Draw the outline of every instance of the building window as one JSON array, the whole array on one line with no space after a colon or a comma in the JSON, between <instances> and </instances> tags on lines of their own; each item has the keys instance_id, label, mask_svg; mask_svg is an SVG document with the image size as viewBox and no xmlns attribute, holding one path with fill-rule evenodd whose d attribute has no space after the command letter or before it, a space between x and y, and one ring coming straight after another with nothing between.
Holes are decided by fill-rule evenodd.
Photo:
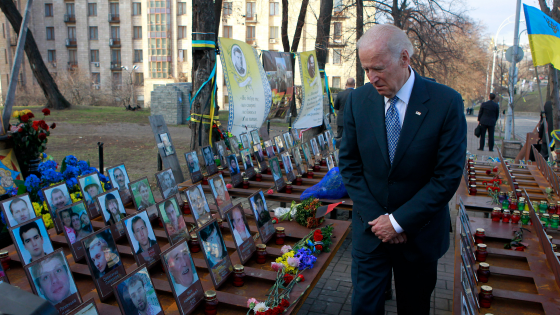
<instances>
[{"instance_id":1,"label":"building window","mask_svg":"<svg viewBox=\"0 0 560 315\"><path fill-rule=\"evenodd\" d=\"M53 15L53 4L51 3L45 3L45 16L48 17L52 17Z\"/></svg>"},{"instance_id":2,"label":"building window","mask_svg":"<svg viewBox=\"0 0 560 315\"><path fill-rule=\"evenodd\" d=\"M54 27L46 27L46 39L49 40L54 40L55 38L55 32Z\"/></svg>"},{"instance_id":3,"label":"building window","mask_svg":"<svg viewBox=\"0 0 560 315\"><path fill-rule=\"evenodd\" d=\"M270 26L270 39L275 39L279 38L279 27L275 26Z\"/></svg>"},{"instance_id":4,"label":"building window","mask_svg":"<svg viewBox=\"0 0 560 315\"><path fill-rule=\"evenodd\" d=\"M333 52L333 64L341 64L342 62L342 51L338 49L334 49Z\"/></svg>"},{"instance_id":5,"label":"building window","mask_svg":"<svg viewBox=\"0 0 560 315\"><path fill-rule=\"evenodd\" d=\"M99 62L99 50L91 50L90 57L90 62Z\"/></svg>"},{"instance_id":6,"label":"building window","mask_svg":"<svg viewBox=\"0 0 560 315\"><path fill-rule=\"evenodd\" d=\"M113 74L112 76L114 84L116 84L115 88L118 89L120 89L122 84L122 77L121 72L113 72Z\"/></svg>"},{"instance_id":7,"label":"building window","mask_svg":"<svg viewBox=\"0 0 560 315\"><path fill-rule=\"evenodd\" d=\"M178 26L178 33L177 38L179 39L183 39L187 37L187 27L185 26Z\"/></svg>"},{"instance_id":8,"label":"building window","mask_svg":"<svg viewBox=\"0 0 560 315\"><path fill-rule=\"evenodd\" d=\"M111 26L111 38L119 40L120 38L120 27L118 26Z\"/></svg>"},{"instance_id":9,"label":"building window","mask_svg":"<svg viewBox=\"0 0 560 315\"><path fill-rule=\"evenodd\" d=\"M92 75L92 83L95 85L99 85L100 83L100 73L97 73L93 72Z\"/></svg>"},{"instance_id":10,"label":"building window","mask_svg":"<svg viewBox=\"0 0 560 315\"><path fill-rule=\"evenodd\" d=\"M342 5L342 0L334 0L334 11L337 12L341 12L344 8L343 3Z\"/></svg>"},{"instance_id":11,"label":"building window","mask_svg":"<svg viewBox=\"0 0 560 315\"><path fill-rule=\"evenodd\" d=\"M223 26L223 32L222 36L225 38L232 38L232 26Z\"/></svg>"},{"instance_id":12,"label":"building window","mask_svg":"<svg viewBox=\"0 0 560 315\"><path fill-rule=\"evenodd\" d=\"M77 50L68 50L69 58L69 62L75 64L77 64Z\"/></svg>"},{"instance_id":13,"label":"building window","mask_svg":"<svg viewBox=\"0 0 560 315\"><path fill-rule=\"evenodd\" d=\"M135 49L134 52L134 62L137 63L143 62L143 50L139 49Z\"/></svg>"},{"instance_id":14,"label":"building window","mask_svg":"<svg viewBox=\"0 0 560 315\"><path fill-rule=\"evenodd\" d=\"M7 50L5 49L4 48L5 63L6 64L8 64Z\"/></svg>"},{"instance_id":15,"label":"building window","mask_svg":"<svg viewBox=\"0 0 560 315\"><path fill-rule=\"evenodd\" d=\"M170 63L168 62L150 62L150 70L151 78L157 79L158 78L168 78L169 74Z\"/></svg>"},{"instance_id":16,"label":"building window","mask_svg":"<svg viewBox=\"0 0 560 315\"><path fill-rule=\"evenodd\" d=\"M75 7L74 3L67 3L66 6L66 14L71 15L69 16L74 16L75 14Z\"/></svg>"},{"instance_id":17,"label":"building window","mask_svg":"<svg viewBox=\"0 0 560 315\"><path fill-rule=\"evenodd\" d=\"M139 2L133 2L133 15L136 16L141 15L141 3Z\"/></svg>"},{"instance_id":18,"label":"building window","mask_svg":"<svg viewBox=\"0 0 560 315\"><path fill-rule=\"evenodd\" d=\"M256 3L254 2L247 2L246 5L246 18L248 19L252 19L255 17L256 9Z\"/></svg>"},{"instance_id":19,"label":"building window","mask_svg":"<svg viewBox=\"0 0 560 315\"><path fill-rule=\"evenodd\" d=\"M88 16L97 16L97 3L88 3Z\"/></svg>"},{"instance_id":20,"label":"building window","mask_svg":"<svg viewBox=\"0 0 560 315\"><path fill-rule=\"evenodd\" d=\"M111 50L111 61L115 63L120 63L121 61L121 50L119 49L115 49Z\"/></svg>"},{"instance_id":21,"label":"building window","mask_svg":"<svg viewBox=\"0 0 560 315\"><path fill-rule=\"evenodd\" d=\"M140 26L134 26L133 29L133 39L141 39L142 37L142 27Z\"/></svg>"},{"instance_id":22,"label":"building window","mask_svg":"<svg viewBox=\"0 0 560 315\"><path fill-rule=\"evenodd\" d=\"M185 49L179 49L178 52L178 61L185 62L187 61L187 50Z\"/></svg>"},{"instance_id":23,"label":"building window","mask_svg":"<svg viewBox=\"0 0 560 315\"><path fill-rule=\"evenodd\" d=\"M333 22L334 28L333 38L335 43L341 43L342 41L342 23L340 22L335 22L334 24Z\"/></svg>"},{"instance_id":24,"label":"building window","mask_svg":"<svg viewBox=\"0 0 560 315\"><path fill-rule=\"evenodd\" d=\"M98 40L98 27L96 26L90 26L89 29L89 34L90 40Z\"/></svg>"},{"instance_id":25,"label":"building window","mask_svg":"<svg viewBox=\"0 0 560 315\"><path fill-rule=\"evenodd\" d=\"M114 17L118 17L119 13L119 3L110 2L110 12Z\"/></svg>"},{"instance_id":26,"label":"building window","mask_svg":"<svg viewBox=\"0 0 560 315\"><path fill-rule=\"evenodd\" d=\"M251 42L255 41L255 26L247 26L246 36L246 40L247 42Z\"/></svg>"},{"instance_id":27,"label":"building window","mask_svg":"<svg viewBox=\"0 0 560 315\"><path fill-rule=\"evenodd\" d=\"M5 24L3 22L2 27L3 38L6 38L5 28Z\"/></svg>"},{"instance_id":28,"label":"building window","mask_svg":"<svg viewBox=\"0 0 560 315\"><path fill-rule=\"evenodd\" d=\"M71 39L75 40L76 38L76 27L68 27L68 38Z\"/></svg>"},{"instance_id":29,"label":"building window","mask_svg":"<svg viewBox=\"0 0 560 315\"><path fill-rule=\"evenodd\" d=\"M228 16L232 14L232 2L224 2L223 7L223 14L224 16Z\"/></svg>"},{"instance_id":30,"label":"building window","mask_svg":"<svg viewBox=\"0 0 560 315\"><path fill-rule=\"evenodd\" d=\"M270 2L270 16L275 16L279 15L279 3L277 2Z\"/></svg>"},{"instance_id":31,"label":"building window","mask_svg":"<svg viewBox=\"0 0 560 315\"><path fill-rule=\"evenodd\" d=\"M332 86L333 88L337 88L340 89L341 87L341 78L339 77L332 77Z\"/></svg>"},{"instance_id":32,"label":"building window","mask_svg":"<svg viewBox=\"0 0 560 315\"><path fill-rule=\"evenodd\" d=\"M143 85L144 83L144 74L141 72L135 72L135 80L134 84L137 85Z\"/></svg>"},{"instance_id":33,"label":"building window","mask_svg":"<svg viewBox=\"0 0 560 315\"><path fill-rule=\"evenodd\" d=\"M177 15L182 15L187 14L187 3L185 2L178 2L177 5Z\"/></svg>"},{"instance_id":34,"label":"building window","mask_svg":"<svg viewBox=\"0 0 560 315\"><path fill-rule=\"evenodd\" d=\"M56 50L48 50L48 62L56 62Z\"/></svg>"}]
</instances>

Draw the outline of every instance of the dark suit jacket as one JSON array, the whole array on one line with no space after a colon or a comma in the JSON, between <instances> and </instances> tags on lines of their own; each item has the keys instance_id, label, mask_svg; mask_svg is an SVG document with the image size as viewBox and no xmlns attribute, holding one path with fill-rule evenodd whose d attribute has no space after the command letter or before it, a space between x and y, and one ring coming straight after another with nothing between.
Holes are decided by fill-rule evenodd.
<instances>
[{"instance_id":1,"label":"dark suit jacket","mask_svg":"<svg viewBox=\"0 0 560 315\"><path fill-rule=\"evenodd\" d=\"M478 114L478 120L481 124L489 126L495 126L497 119L498 121L499 115L499 105L496 103L492 101L487 101L482 104Z\"/></svg>"},{"instance_id":2,"label":"dark suit jacket","mask_svg":"<svg viewBox=\"0 0 560 315\"><path fill-rule=\"evenodd\" d=\"M349 88L346 89L338 93L334 104L334 110L338 110L337 117L337 126L343 126L344 120L344 109L348 96L355 89Z\"/></svg>"},{"instance_id":3,"label":"dark suit jacket","mask_svg":"<svg viewBox=\"0 0 560 315\"><path fill-rule=\"evenodd\" d=\"M345 107L344 131L339 154L340 170L346 188L353 203L353 249L369 253L376 249L381 242L372 232L369 222L386 213L391 213L407 235L408 243L399 246L409 261L436 261L448 250L450 218L448 204L460 184L465 157L467 129L462 98L460 94L448 87L422 78L416 73L415 80L392 166L388 154L385 123L385 98L369 83L351 93Z\"/></svg>"}]
</instances>

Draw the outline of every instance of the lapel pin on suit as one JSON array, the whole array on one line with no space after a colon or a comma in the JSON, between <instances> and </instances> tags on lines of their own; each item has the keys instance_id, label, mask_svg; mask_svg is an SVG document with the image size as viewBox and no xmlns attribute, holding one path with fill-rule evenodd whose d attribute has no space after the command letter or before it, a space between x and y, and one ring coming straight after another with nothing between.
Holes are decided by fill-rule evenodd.
<instances>
[{"instance_id":1,"label":"lapel pin on suit","mask_svg":"<svg viewBox=\"0 0 560 315\"><path fill-rule=\"evenodd\" d=\"M421 112L417 111L416 110L416 115L421 115Z\"/></svg>"}]
</instances>

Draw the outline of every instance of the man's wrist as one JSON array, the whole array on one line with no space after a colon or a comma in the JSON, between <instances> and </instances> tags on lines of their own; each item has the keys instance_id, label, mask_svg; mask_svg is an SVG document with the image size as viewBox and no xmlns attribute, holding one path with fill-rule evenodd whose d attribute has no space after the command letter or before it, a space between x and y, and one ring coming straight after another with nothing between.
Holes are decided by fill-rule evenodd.
<instances>
[{"instance_id":1,"label":"man's wrist","mask_svg":"<svg viewBox=\"0 0 560 315\"><path fill-rule=\"evenodd\" d=\"M392 214L390 214L389 217L391 223L393 227L398 234L403 233L404 231L402 228L394 218Z\"/></svg>"}]
</instances>

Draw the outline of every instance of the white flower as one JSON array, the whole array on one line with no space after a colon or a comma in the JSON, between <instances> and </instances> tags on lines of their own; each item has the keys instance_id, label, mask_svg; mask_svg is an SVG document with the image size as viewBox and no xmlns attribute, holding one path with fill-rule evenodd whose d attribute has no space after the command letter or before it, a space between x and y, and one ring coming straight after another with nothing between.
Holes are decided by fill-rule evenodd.
<instances>
[{"instance_id":1,"label":"white flower","mask_svg":"<svg viewBox=\"0 0 560 315\"><path fill-rule=\"evenodd\" d=\"M283 247L282 245L281 251L284 255L285 254L292 250L292 247L289 245L284 245Z\"/></svg>"},{"instance_id":2,"label":"white flower","mask_svg":"<svg viewBox=\"0 0 560 315\"><path fill-rule=\"evenodd\" d=\"M256 312L264 312L268 310L268 308L265 304L264 302L259 302L261 303L256 304L254 308L252 309Z\"/></svg>"}]
</instances>

